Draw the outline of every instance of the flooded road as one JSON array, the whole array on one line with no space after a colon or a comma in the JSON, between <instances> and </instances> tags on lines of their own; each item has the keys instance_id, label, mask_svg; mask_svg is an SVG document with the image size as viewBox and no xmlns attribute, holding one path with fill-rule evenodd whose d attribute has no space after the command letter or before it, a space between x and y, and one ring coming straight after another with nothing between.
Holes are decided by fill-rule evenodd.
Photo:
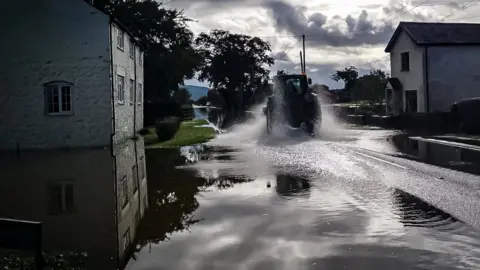
<instances>
[{"instance_id":1,"label":"flooded road","mask_svg":"<svg viewBox=\"0 0 480 270\"><path fill-rule=\"evenodd\" d=\"M480 202L480 177L473 171L439 167L437 163L404 157L441 155L431 150L421 153L406 144L398 132L372 129L327 129L315 140L292 131L283 136L265 137L259 124L241 126L229 133L223 134L210 144L174 150L156 149L147 151L147 167L150 207L139 229L137 251L126 269L401 269L480 269Z\"/></svg>"}]
</instances>

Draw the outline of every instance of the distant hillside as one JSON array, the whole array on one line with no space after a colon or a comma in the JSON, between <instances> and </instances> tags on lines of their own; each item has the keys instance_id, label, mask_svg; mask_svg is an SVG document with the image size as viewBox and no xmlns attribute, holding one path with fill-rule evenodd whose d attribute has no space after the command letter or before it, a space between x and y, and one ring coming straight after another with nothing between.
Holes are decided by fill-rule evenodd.
<instances>
[{"instance_id":1,"label":"distant hillside","mask_svg":"<svg viewBox=\"0 0 480 270\"><path fill-rule=\"evenodd\" d=\"M185 85L184 87L190 92L194 101L198 100L200 97L205 96L206 96L209 89L210 88L205 87L189 85Z\"/></svg>"}]
</instances>

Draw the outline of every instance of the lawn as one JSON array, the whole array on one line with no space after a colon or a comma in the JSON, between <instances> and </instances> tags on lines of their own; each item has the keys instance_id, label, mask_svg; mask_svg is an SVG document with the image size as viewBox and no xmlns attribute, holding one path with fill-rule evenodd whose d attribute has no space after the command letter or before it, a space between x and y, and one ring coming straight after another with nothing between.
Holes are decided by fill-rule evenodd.
<instances>
[{"instance_id":1,"label":"lawn","mask_svg":"<svg viewBox=\"0 0 480 270\"><path fill-rule=\"evenodd\" d=\"M179 129L174 137L170 140L159 143L155 132L155 128L149 128L150 133L144 136L145 145L152 148L159 147L177 147L196 144L203 143L215 138L215 132L213 128L209 127L199 127L209 123L205 120L194 120L190 121L186 121L182 122Z\"/></svg>"}]
</instances>

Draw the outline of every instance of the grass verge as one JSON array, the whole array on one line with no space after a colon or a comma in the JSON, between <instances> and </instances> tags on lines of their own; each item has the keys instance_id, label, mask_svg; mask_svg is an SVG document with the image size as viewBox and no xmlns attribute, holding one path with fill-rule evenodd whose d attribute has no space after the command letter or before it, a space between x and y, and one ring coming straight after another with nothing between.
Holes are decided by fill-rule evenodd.
<instances>
[{"instance_id":1,"label":"grass verge","mask_svg":"<svg viewBox=\"0 0 480 270\"><path fill-rule=\"evenodd\" d=\"M205 120L193 120L191 121L186 121L182 122L178 131L174 137L170 140L162 142L158 142L157 136L155 132L155 128L149 128L150 133L144 136L144 141L146 146L150 148L163 147L178 147L195 144L204 143L214 138L215 138L215 132L213 128L209 127L199 127L209 123Z\"/></svg>"}]
</instances>

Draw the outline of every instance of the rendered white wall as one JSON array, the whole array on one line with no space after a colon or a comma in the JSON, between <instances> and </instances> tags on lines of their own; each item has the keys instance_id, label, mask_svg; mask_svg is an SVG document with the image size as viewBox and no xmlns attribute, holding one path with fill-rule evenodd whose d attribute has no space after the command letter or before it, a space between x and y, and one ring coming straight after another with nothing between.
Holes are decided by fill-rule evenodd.
<instances>
[{"instance_id":1,"label":"rendered white wall","mask_svg":"<svg viewBox=\"0 0 480 270\"><path fill-rule=\"evenodd\" d=\"M391 77L395 77L399 79L403 86L403 110L405 110L405 97L404 90L417 90L417 107L419 112L425 112L425 94L424 71L423 56L424 52L424 48L416 45L405 31L401 31L394 45L390 54L391 68ZM410 67L410 71L401 71L401 52L409 52Z\"/></svg>"}]
</instances>

